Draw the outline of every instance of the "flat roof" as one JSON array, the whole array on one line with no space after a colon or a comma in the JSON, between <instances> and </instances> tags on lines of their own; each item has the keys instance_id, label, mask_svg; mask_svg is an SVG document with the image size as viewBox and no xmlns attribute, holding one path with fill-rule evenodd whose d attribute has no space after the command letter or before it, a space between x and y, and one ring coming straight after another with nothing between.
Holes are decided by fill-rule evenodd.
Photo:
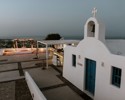
<instances>
[{"instance_id":1,"label":"flat roof","mask_svg":"<svg viewBox=\"0 0 125 100\"><path fill-rule=\"evenodd\" d=\"M106 39L106 45L112 54L120 55L125 56L125 40L123 39Z\"/></svg>"},{"instance_id":2,"label":"flat roof","mask_svg":"<svg viewBox=\"0 0 125 100\"><path fill-rule=\"evenodd\" d=\"M66 44L79 43L81 41L79 40L45 40L43 41L38 41L38 42L50 45L59 44Z\"/></svg>"}]
</instances>

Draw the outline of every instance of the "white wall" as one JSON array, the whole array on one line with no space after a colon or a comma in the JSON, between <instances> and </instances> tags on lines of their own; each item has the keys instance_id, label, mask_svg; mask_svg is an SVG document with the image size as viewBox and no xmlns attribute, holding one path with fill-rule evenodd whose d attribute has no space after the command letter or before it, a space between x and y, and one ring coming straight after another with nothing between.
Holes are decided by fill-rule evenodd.
<instances>
[{"instance_id":1,"label":"white wall","mask_svg":"<svg viewBox=\"0 0 125 100\"><path fill-rule=\"evenodd\" d=\"M125 57L120 56L111 54L107 48L103 43L98 40L94 38L84 38L86 39L82 40L76 48L75 47L71 47L67 46L64 50L64 63L63 76L76 86L85 93L89 95L91 97L95 99L93 100L125 100L125 95L124 97L125 89L125 80L124 76L125 72ZM97 64L96 69L96 76L95 91L95 95L93 96L87 92L84 88L85 88L85 69L85 58L88 58L96 61ZM121 87L119 88L111 84L111 70L112 66L114 66L122 69L122 76ZM72 65L72 54L76 54L77 58L76 64L77 62L75 69ZM78 55L81 55L81 58L79 59ZM80 63L81 65L77 64ZM103 62L103 66L102 64Z\"/></svg>"},{"instance_id":2,"label":"white wall","mask_svg":"<svg viewBox=\"0 0 125 100\"><path fill-rule=\"evenodd\" d=\"M64 55L67 55L65 56L64 57L64 62L63 73L63 77L64 77L79 88L79 89L83 90L83 84L82 86L83 80L83 67L73 67L72 64L72 54L77 54L78 53L75 47L73 47L67 46L64 51ZM77 55L76 58L77 60ZM67 52L68 51L70 52Z\"/></svg>"},{"instance_id":3,"label":"white wall","mask_svg":"<svg viewBox=\"0 0 125 100\"><path fill-rule=\"evenodd\" d=\"M111 54L110 53L109 59L108 57L106 61L105 59L105 66L103 67L101 67L97 69L97 73L96 88L95 100L125 100L125 95L124 97L125 89L125 77L124 79L125 73L125 57L115 55ZM121 84L120 88L117 87L111 84L111 81L112 77L111 79L112 74L111 76L112 68L111 70L112 66L116 66L114 67L120 68L122 69Z\"/></svg>"},{"instance_id":4,"label":"white wall","mask_svg":"<svg viewBox=\"0 0 125 100\"><path fill-rule=\"evenodd\" d=\"M32 78L27 71L26 73L25 71L25 75L26 81L27 83L32 96L33 100L48 100L46 98L42 93Z\"/></svg>"}]
</instances>

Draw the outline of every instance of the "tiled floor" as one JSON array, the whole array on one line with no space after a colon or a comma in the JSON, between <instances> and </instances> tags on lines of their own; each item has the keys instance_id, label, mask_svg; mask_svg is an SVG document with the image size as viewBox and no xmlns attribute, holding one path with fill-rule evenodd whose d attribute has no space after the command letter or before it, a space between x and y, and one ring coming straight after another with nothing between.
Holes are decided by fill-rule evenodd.
<instances>
[{"instance_id":1,"label":"tiled floor","mask_svg":"<svg viewBox=\"0 0 125 100\"><path fill-rule=\"evenodd\" d=\"M51 68L50 68L46 70L42 70L41 68L37 68L35 69L29 69L27 70L34 80L39 87L40 88L51 86L63 83L60 79L56 77L57 72L53 69Z\"/></svg>"},{"instance_id":2,"label":"tiled floor","mask_svg":"<svg viewBox=\"0 0 125 100\"><path fill-rule=\"evenodd\" d=\"M62 67L57 67L53 65L49 66L49 68L44 70L41 68L43 67L37 64L42 62L42 60L34 60L33 57L35 57L28 54L27 56L25 55L21 55L21 58L18 54L18 57L16 56L18 60L17 61L15 57L14 59L14 55L12 59L4 62L4 64L0 63L0 84L6 85L7 83L10 84L13 84L15 89L15 92L13 89L9 90L6 90L6 88L7 87L3 86L2 90L0 88L0 92L4 93L4 91L3 91L5 87L5 91L8 91L7 93L11 92L10 91L14 94L16 94L14 99L1 99L1 97L0 96L0 100L27 100L31 100L31 96L29 92L25 92L30 90L26 89L25 91L24 87L28 85L24 84L26 82L18 81L21 80L25 81L25 80L21 78L24 78L24 72L26 71L30 72L29 73L36 83L45 96L46 96L47 100L90 100L92 99L87 96L81 91L74 86L62 77ZM17 99L17 98L19 95L18 90L20 90L22 94L22 97L20 94L20 99L19 98ZM23 56L26 56L25 61L23 60ZM3 58L6 59L7 56ZM5 94L0 94L1 95L5 96L3 95ZM29 57L30 59L27 58ZM11 83L8 82L13 82ZM28 98L30 99L25 99ZM17 84L18 82L18 86ZM9 86L11 85L7 85ZM13 62L10 62L11 61Z\"/></svg>"},{"instance_id":3,"label":"tiled floor","mask_svg":"<svg viewBox=\"0 0 125 100\"><path fill-rule=\"evenodd\" d=\"M12 80L14 80L18 78L20 78L19 71L9 71L7 72L1 72L0 75L0 82Z\"/></svg>"},{"instance_id":4,"label":"tiled floor","mask_svg":"<svg viewBox=\"0 0 125 100\"><path fill-rule=\"evenodd\" d=\"M13 63L15 64L4 64L0 65L0 72L4 71L8 71L12 70L16 69L14 70L18 69L18 67L17 63Z\"/></svg>"},{"instance_id":5,"label":"tiled floor","mask_svg":"<svg viewBox=\"0 0 125 100\"><path fill-rule=\"evenodd\" d=\"M68 86L63 86L61 87L60 87L48 90L44 91L43 92L45 96L46 96L48 100L83 100L83 98L82 98L77 94L73 91L72 92L72 88L71 90Z\"/></svg>"}]
</instances>

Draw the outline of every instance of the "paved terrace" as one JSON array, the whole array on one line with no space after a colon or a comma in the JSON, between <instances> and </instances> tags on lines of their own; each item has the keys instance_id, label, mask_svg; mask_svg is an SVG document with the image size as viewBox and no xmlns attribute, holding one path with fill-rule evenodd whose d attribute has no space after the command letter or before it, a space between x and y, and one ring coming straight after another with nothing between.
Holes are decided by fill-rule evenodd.
<instances>
[{"instance_id":1,"label":"paved terrace","mask_svg":"<svg viewBox=\"0 0 125 100\"><path fill-rule=\"evenodd\" d=\"M62 67L54 66L55 65L50 65L48 69L44 69L42 68L46 65L41 62L45 62L45 61L42 57L39 59L33 59L35 58L35 54L20 54L22 55L4 56L0 56L0 100L32 100L32 98L26 83L24 76L24 72L27 71L28 71L36 83L47 99L48 100L91 100L91 99L65 79L62 76Z\"/></svg>"}]
</instances>

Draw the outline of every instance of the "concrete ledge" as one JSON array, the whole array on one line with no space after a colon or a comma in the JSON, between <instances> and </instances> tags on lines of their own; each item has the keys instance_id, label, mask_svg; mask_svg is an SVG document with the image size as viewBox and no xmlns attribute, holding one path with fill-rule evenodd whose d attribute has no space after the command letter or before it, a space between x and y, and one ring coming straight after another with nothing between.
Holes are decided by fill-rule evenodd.
<instances>
[{"instance_id":1,"label":"concrete ledge","mask_svg":"<svg viewBox=\"0 0 125 100\"><path fill-rule=\"evenodd\" d=\"M25 71L25 75L26 81L27 83L32 96L33 100L47 100L38 87L32 78L27 71L26 73Z\"/></svg>"}]
</instances>

